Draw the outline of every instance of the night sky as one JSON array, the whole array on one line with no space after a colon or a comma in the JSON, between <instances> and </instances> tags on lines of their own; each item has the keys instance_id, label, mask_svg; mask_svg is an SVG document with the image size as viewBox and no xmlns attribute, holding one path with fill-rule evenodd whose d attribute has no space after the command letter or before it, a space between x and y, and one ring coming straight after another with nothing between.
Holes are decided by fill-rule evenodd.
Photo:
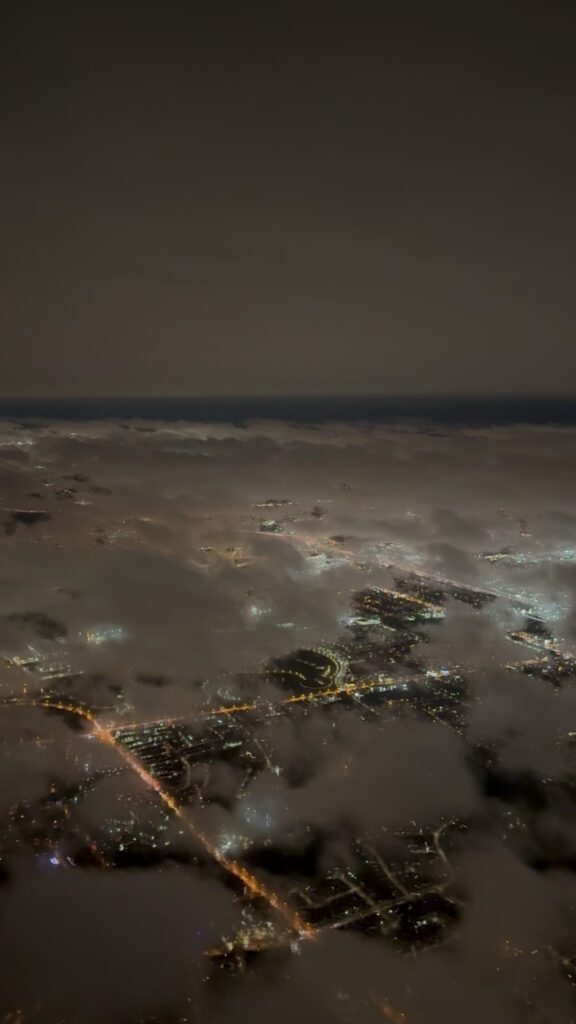
<instances>
[{"instance_id":1,"label":"night sky","mask_svg":"<svg viewBox=\"0 0 576 1024\"><path fill-rule=\"evenodd\" d=\"M4 357L0 392L6 396L43 395L383 393L424 392L554 392L571 390L575 371L573 269L575 232L574 19L560 3L329 3L143 0L118 3L11 0L2 6L2 327Z\"/></svg>"}]
</instances>

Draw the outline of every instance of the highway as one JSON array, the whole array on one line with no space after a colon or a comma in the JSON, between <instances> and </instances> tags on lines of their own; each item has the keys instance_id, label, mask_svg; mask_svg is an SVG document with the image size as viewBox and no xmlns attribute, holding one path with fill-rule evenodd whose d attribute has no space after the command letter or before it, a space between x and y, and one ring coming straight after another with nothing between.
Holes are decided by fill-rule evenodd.
<instances>
[{"instance_id":1,"label":"highway","mask_svg":"<svg viewBox=\"0 0 576 1024\"><path fill-rule=\"evenodd\" d=\"M25 706L58 710L81 718L90 724L93 737L114 748L115 752L140 779L147 788L155 793L165 806L176 816L191 835L224 870L233 876L255 897L263 898L282 918L287 926L300 938L310 937L314 930L274 892L239 864L221 853L185 812L133 755L120 743L116 741L111 731L96 720L91 711L79 705L58 700L27 697L25 698L10 698L2 702L3 707Z\"/></svg>"}]
</instances>

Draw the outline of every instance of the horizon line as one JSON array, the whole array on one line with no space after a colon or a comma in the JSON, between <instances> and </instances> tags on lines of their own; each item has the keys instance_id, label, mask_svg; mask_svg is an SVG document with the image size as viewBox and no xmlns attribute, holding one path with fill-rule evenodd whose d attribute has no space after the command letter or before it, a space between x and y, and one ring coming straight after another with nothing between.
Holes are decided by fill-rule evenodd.
<instances>
[{"instance_id":1,"label":"horizon line","mask_svg":"<svg viewBox=\"0 0 576 1024\"><path fill-rule=\"evenodd\" d=\"M457 391L441 392L406 391L402 392L310 392L231 394L216 393L207 395L190 393L174 394L151 393L133 394L72 394L0 395L0 402L67 401L77 402L110 400L119 401L141 401L152 400L175 401L203 401L234 400L241 401L307 399L313 400L382 399L428 398L433 399L467 398L472 399L499 398L530 399L576 399L576 391L559 392L547 391L491 391Z\"/></svg>"}]
</instances>

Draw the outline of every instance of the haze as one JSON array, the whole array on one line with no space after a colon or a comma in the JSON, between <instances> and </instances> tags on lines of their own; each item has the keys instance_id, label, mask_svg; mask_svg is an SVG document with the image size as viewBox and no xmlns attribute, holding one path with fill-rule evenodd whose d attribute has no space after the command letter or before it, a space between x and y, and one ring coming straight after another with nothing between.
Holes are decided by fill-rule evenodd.
<instances>
[{"instance_id":1,"label":"haze","mask_svg":"<svg viewBox=\"0 0 576 1024\"><path fill-rule=\"evenodd\" d=\"M0 391L6 395L187 395L448 392L554 392L570 390L575 371L573 266L575 149L574 134L573 16L568 5L485 4L437 5L247 3L57 2L24 1L5 5L2 16L2 302L0 326L6 350Z\"/></svg>"},{"instance_id":2,"label":"haze","mask_svg":"<svg viewBox=\"0 0 576 1024\"><path fill-rule=\"evenodd\" d=\"M414 1024L559 1024L569 1020L573 999L576 836L573 828L576 520L573 502L574 428L526 427L456 430L333 424L311 427L262 422L249 425L86 422L0 425L2 508L0 615L2 733L0 1017L29 1024L155 1024L308 1019L345 1024L386 1020Z\"/></svg>"}]
</instances>

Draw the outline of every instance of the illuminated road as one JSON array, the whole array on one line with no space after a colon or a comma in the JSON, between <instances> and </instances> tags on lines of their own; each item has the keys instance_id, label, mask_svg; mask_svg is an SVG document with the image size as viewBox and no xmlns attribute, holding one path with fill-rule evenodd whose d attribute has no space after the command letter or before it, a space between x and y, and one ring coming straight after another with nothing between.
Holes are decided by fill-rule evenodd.
<instances>
[{"instance_id":1,"label":"illuminated road","mask_svg":"<svg viewBox=\"0 0 576 1024\"><path fill-rule=\"evenodd\" d=\"M380 679L371 679L330 686L320 689L312 689L305 693L296 694L272 704L263 700L257 702L218 706L207 709L193 709L190 713L197 719L239 714L254 711L268 711L273 708L308 703L313 704L320 700L367 693L377 689L402 685L413 680L414 677L388 676ZM188 716L179 715L169 718L132 723L120 726L118 732L188 721Z\"/></svg>"},{"instance_id":2,"label":"illuminated road","mask_svg":"<svg viewBox=\"0 0 576 1024\"><path fill-rule=\"evenodd\" d=\"M82 718L91 724L93 735L101 741L113 747L117 753L149 789L153 790L168 809L178 818L193 837L225 871L234 876L253 896L265 899L274 910L279 913L292 931L302 938L313 935L313 929L276 894L235 861L222 854L184 812L172 797L128 750L122 744L117 743L111 732L97 721L89 710L79 705L69 704L63 701L27 698L25 699L9 699L3 702L4 706L25 706L58 710Z\"/></svg>"},{"instance_id":3,"label":"illuminated road","mask_svg":"<svg viewBox=\"0 0 576 1024\"><path fill-rule=\"evenodd\" d=\"M114 734L110 728L97 721L92 711L81 705L62 700L25 697L9 698L2 702L4 706L25 706L57 710L83 719L90 725L93 735L102 742L113 747L117 754L140 779L146 787L154 792L172 814L176 816L192 836L224 870L236 878L255 897L262 897L281 916L292 932L302 937L310 937L316 932L295 911L272 890L235 861L225 856L197 826L172 797ZM324 699L337 699L342 696L360 695L399 681L391 678L385 680L368 680L337 685L293 695L279 702L278 707L318 702ZM266 709L268 705L258 702L212 708L201 713L202 718L239 714L250 711ZM122 726L116 733L145 727L141 722L128 726ZM159 725L183 719L163 719L151 724Z\"/></svg>"},{"instance_id":4,"label":"illuminated road","mask_svg":"<svg viewBox=\"0 0 576 1024\"><path fill-rule=\"evenodd\" d=\"M291 931L301 938L310 938L317 930L309 925L277 894L238 863L222 853L154 777L117 737L129 729L139 729L145 727L141 722L114 730L97 721L93 712L84 706L60 699L23 696L8 698L2 702L5 707L25 706L56 710L81 718L90 725L93 736L114 749L117 754L149 790L153 791L171 813L175 815L190 834L207 852L219 866L238 880L252 896L262 898L280 915ZM386 685L398 683L402 680L389 678L382 680L368 680L350 682L296 694L284 699L271 708L312 703L348 696L365 694L377 688L385 689ZM239 714L256 710L271 710L266 703L256 702L207 709L200 713L202 718ZM160 725L183 719L162 719L151 724Z\"/></svg>"},{"instance_id":5,"label":"illuminated road","mask_svg":"<svg viewBox=\"0 0 576 1024\"><path fill-rule=\"evenodd\" d=\"M245 944L227 943L206 952L211 957L234 951L259 951L269 948L284 947L297 940L310 939L325 930L338 930L366 917L385 915L395 908L434 893L442 894L452 881L452 869L441 842L444 833L454 822L443 822L431 835L431 844L446 870L446 879L423 890L409 891L375 850L371 850L384 874L396 891L396 895L383 901L372 899L356 882L352 883L347 876L341 876L341 880L364 901L364 905L352 914L346 912L343 916L322 925L310 925L276 892L236 861L226 856L195 823L190 816L113 733L110 728L97 721L93 712L82 705L55 698L12 697L2 702L4 706L58 710L86 721L94 737L114 749L119 758L135 773L147 789L153 793L220 867L240 883L249 895L265 900L269 907L278 914L287 930L283 934L254 936ZM335 697L342 694L366 692L383 684L371 679L311 693L297 694L282 701L282 705L312 702L320 696ZM394 1021L406 1020L405 1016L393 1017L388 1003L388 1011L383 1015ZM247 710L254 705L239 705L236 710ZM314 901L306 900L309 906L315 906ZM319 905L330 902L330 898ZM211 713L218 714L218 708Z\"/></svg>"}]
</instances>

